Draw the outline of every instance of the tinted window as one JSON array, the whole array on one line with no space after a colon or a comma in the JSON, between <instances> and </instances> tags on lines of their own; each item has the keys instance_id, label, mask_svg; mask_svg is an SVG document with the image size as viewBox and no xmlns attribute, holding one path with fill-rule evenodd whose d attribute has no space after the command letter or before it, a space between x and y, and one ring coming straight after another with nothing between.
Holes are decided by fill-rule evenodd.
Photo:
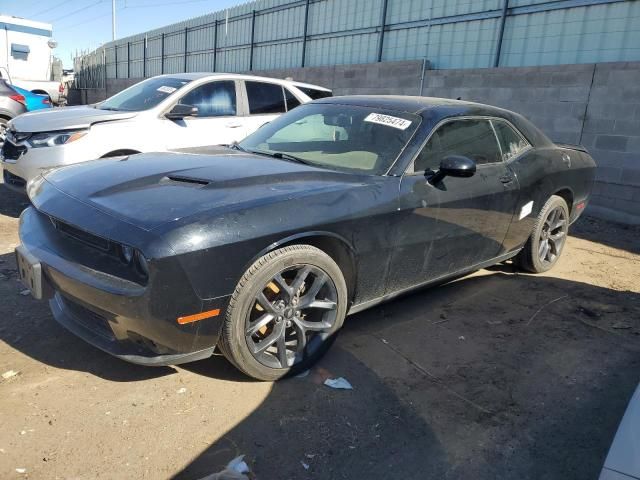
<instances>
[{"instance_id":1,"label":"tinted window","mask_svg":"<svg viewBox=\"0 0 640 480\"><path fill-rule=\"evenodd\" d=\"M218 81L201 85L185 95L180 101L181 103L198 107L198 117L210 117L236 115L236 99L235 82L231 81Z\"/></svg>"},{"instance_id":2,"label":"tinted window","mask_svg":"<svg viewBox=\"0 0 640 480\"><path fill-rule=\"evenodd\" d=\"M284 89L285 93L287 110L288 111L300 105L300 101L287 89L286 88Z\"/></svg>"},{"instance_id":3,"label":"tinted window","mask_svg":"<svg viewBox=\"0 0 640 480\"><path fill-rule=\"evenodd\" d=\"M505 161L517 155L530 146L528 142L523 138L510 126L506 122L498 121L492 121L498 137L502 151L502 157Z\"/></svg>"},{"instance_id":4,"label":"tinted window","mask_svg":"<svg viewBox=\"0 0 640 480\"><path fill-rule=\"evenodd\" d=\"M265 114L282 113L286 111L284 100L283 87L279 85L268 83L245 81L248 98L250 114Z\"/></svg>"},{"instance_id":5,"label":"tinted window","mask_svg":"<svg viewBox=\"0 0 640 480\"><path fill-rule=\"evenodd\" d=\"M162 76L145 80L136 84L109 98L96 107L105 110L141 111L155 107L163 100L177 90L188 84L190 80L172 77L166 77Z\"/></svg>"},{"instance_id":6,"label":"tinted window","mask_svg":"<svg viewBox=\"0 0 640 480\"><path fill-rule=\"evenodd\" d=\"M305 87L296 86L298 89L308 96L313 100L315 100L332 96L332 92L330 91L321 90Z\"/></svg>"},{"instance_id":7,"label":"tinted window","mask_svg":"<svg viewBox=\"0 0 640 480\"><path fill-rule=\"evenodd\" d=\"M294 156L306 163L335 170L377 174L384 174L397 158L413 135L420 122L420 117L408 113L368 107L314 103L303 105L267 124L240 142L240 147L253 152L269 154L284 153Z\"/></svg>"},{"instance_id":8,"label":"tinted window","mask_svg":"<svg viewBox=\"0 0 640 480\"><path fill-rule=\"evenodd\" d=\"M416 171L437 170L442 159L450 155L459 155L466 156L476 161L477 165L496 162L500 162L501 156L496 137L488 120L458 120L446 123L436 130L416 160L414 170Z\"/></svg>"}]
</instances>

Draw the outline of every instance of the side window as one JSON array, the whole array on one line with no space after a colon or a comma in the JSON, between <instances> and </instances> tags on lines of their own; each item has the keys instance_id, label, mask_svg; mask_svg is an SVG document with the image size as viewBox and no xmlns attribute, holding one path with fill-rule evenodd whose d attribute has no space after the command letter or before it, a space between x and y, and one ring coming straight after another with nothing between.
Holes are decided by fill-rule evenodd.
<instances>
[{"instance_id":1,"label":"side window","mask_svg":"<svg viewBox=\"0 0 640 480\"><path fill-rule=\"evenodd\" d=\"M322 90L306 87L297 86L298 89L308 96L313 100L330 97L333 95L331 91Z\"/></svg>"},{"instance_id":2,"label":"side window","mask_svg":"<svg viewBox=\"0 0 640 480\"><path fill-rule=\"evenodd\" d=\"M283 87L279 85L261 82L246 81L245 83L247 92L250 114L267 114L284 113L286 109L284 100Z\"/></svg>"},{"instance_id":3,"label":"side window","mask_svg":"<svg viewBox=\"0 0 640 480\"><path fill-rule=\"evenodd\" d=\"M286 88L284 88L286 101L287 111L291 110L296 107L300 105L300 101Z\"/></svg>"},{"instance_id":4,"label":"side window","mask_svg":"<svg viewBox=\"0 0 640 480\"><path fill-rule=\"evenodd\" d=\"M199 86L184 96L180 101L181 103L198 107L198 117L205 117L228 116L236 115L236 94L234 81L216 81Z\"/></svg>"},{"instance_id":5,"label":"side window","mask_svg":"<svg viewBox=\"0 0 640 480\"><path fill-rule=\"evenodd\" d=\"M493 120L492 122L496 131L502 151L502 157L504 161L508 160L517 155L530 146L530 144L511 127L506 122Z\"/></svg>"},{"instance_id":6,"label":"side window","mask_svg":"<svg viewBox=\"0 0 640 480\"><path fill-rule=\"evenodd\" d=\"M441 160L450 155L462 155L475 160L478 165L500 162L501 158L499 147L490 122L483 119L465 119L451 121L439 127L434 133L417 158L414 165L414 171L421 172L428 170L438 170Z\"/></svg>"}]
</instances>

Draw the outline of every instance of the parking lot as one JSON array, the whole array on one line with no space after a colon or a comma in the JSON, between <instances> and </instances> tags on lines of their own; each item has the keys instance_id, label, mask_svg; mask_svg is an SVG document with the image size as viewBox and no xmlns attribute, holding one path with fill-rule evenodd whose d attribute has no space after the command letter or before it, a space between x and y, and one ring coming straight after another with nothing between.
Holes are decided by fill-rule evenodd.
<instances>
[{"instance_id":1,"label":"parking lot","mask_svg":"<svg viewBox=\"0 0 640 480\"><path fill-rule=\"evenodd\" d=\"M307 376L273 384L250 381L219 357L178 368L145 368L127 364L87 345L56 324L46 306L21 293L12 252L18 242L17 225L25 200L0 187L0 372L18 372L0 382L0 478L200 478L221 469L232 458L243 453L258 478L483 478L596 478L627 403L640 378L640 253L639 230L585 218L576 223L563 258L553 271L539 277L518 273L508 264L484 270L450 284L408 296L349 318L334 348ZM346 377L355 389L334 391L321 383L327 378Z\"/></svg>"}]
</instances>

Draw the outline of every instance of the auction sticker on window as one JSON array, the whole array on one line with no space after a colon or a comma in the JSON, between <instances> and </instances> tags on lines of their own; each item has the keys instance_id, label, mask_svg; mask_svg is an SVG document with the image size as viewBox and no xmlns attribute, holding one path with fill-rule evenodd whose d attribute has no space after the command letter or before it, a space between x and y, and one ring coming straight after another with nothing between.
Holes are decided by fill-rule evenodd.
<instances>
[{"instance_id":1,"label":"auction sticker on window","mask_svg":"<svg viewBox=\"0 0 640 480\"><path fill-rule=\"evenodd\" d=\"M158 88L157 87L157 91L164 93L170 94L176 91L176 88L168 86L162 86Z\"/></svg>"},{"instance_id":2,"label":"auction sticker on window","mask_svg":"<svg viewBox=\"0 0 640 480\"><path fill-rule=\"evenodd\" d=\"M402 130L406 130L412 123L411 121L396 117L382 114L378 113L370 113L363 121L379 124L388 126Z\"/></svg>"}]
</instances>

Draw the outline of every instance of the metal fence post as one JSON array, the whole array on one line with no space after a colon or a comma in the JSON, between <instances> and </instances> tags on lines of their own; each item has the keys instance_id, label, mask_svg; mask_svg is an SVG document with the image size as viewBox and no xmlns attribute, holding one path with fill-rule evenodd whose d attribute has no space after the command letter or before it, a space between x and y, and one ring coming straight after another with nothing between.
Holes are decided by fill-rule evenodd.
<instances>
[{"instance_id":1,"label":"metal fence post","mask_svg":"<svg viewBox=\"0 0 640 480\"><path fill-rule=\"evenodd\" d=\"M188 43L188 27L185 27L184 36L184 71L186 74L187 70L187 63Z\"/></svg>"},{"instance_id":2,"label":"metal fence post","mask_svg":"<svg viewBox=\"0 0 640 480\"><path fill-rule=\"evenodd\" d=\"M143 78L146 78L146 73L147 53L147 36L145 35L143 46Z\"/></svg>"},{"instance_id":3,"label":"metal fence post","mask_svg":"<svg viewBox=\"0 0 640 480\"><path fill-rule=\"evenodd\" d=\"M253 10L252 13L251 39L250 49L249 70L250 71L254 70L253 69L253 60L254 44L256 16L256 10Z\"/></svg>"},{"instance_id":4,"label":"metal fence post","mask_svg":"<svg viewBox=\"0 0 640 480\"><path fill-rule=\"evenodd\" d=\"M115 65L115 77L117 80L118 76L118 47L116 44L114 47Z\"/></svg>"},{"instance_id":5,"label":"metal fence post","mask_svg":"<svg viewBox=\"0 0 640 480\"><path fill-rule=\"evenodd\" d=\"M378 43L377 62L381 62L383 53L383 46L386 24L386 20L388 4L388 0L383 0L382 7L381 20L380 33Z\"/></svg>"},{"instance_id":6,"label":"metal fence post","mask_svg":"<svg viewBox=\"0 0 640 480\"><path fill-rule=\"evenodd\" d=\"M494 61L494 67L499 67L502 46L505 27L506 21L509 5L509 0L503 0L503 7L501 16L500 20L500 24L498 36Z\"/></svg>"},{"instance_id":7,"label":"metal fence post","mask_svg":"<svg viewBox=\"0 0 640 480\"><path fill-rule=\"evenodd\" d=\"M127 78L130 78L130 42L127 42Z\"/></svg>"},{"instance_id":8,"label":"metal fence post","mask_svg":"<svg viewBox=\"0 0 640 480\"><path fill-rule=\"evenodd\" d=\"M214 40L213 61L213 72L216 72L217 52L218 36L218 20L214 20Z\"/></svg>"},{"instance_id":9,"label":"metal fence post","mask_svg":"<svg viewBox=\"0 0 640 480\"><path fill-rule=\"evenodd\" d=\"M306 57L306 51L308 31L309 8L310 4L310 0L306 0L305 8L303 36L302 51L301 67L305 67Z\"/></svg>"},{"instance_id":10,"label":"metal fence post","mask_svg":"<svg viewBox=\"0 0 640 480\"><path fill-rule=\"evenodd\" d=\"M164 57L165 37L165 33L162 33L161 36L161 74L164 74Z\"/></svg>"}]
</instances>

